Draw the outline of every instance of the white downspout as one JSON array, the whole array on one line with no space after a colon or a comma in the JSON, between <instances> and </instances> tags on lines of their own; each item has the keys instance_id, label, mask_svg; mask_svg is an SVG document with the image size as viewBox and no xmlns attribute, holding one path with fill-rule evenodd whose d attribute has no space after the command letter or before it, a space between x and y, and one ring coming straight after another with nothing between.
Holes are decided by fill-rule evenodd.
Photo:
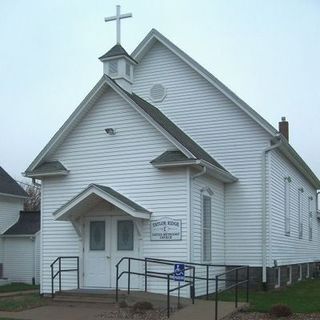
<instances>
[{"instance_id":1,"label":"white downspout","mask_svg":"<svg viewBox=\"0 0 320 320\"><path fill-rule=\"evenodd\" d=\"M192 176L191 174L191 170L189 168L189 227L189 253L190 257L189 261L192 262L194 257L193 246L193 220L192 201L192 193L193 185L192 181L198 177L199 177L206 174L207 170L208 169L204 166L203 165L203 169L198 173Z\"/></svg>"},{"instance_id":2,"label":"white downspout","mask_svg":"<svg viewBox=\"0 0 320 320\"><path fill-rule=\"evenodd\" d=\"M266 230L267 218L267 214L266 193L266 156L268 152L277 148L282 144L281 140L274 145L270 146L263 150L262 155L261 178L262 176L262 282L265 283L267 282L267 265L266 260L267 252L266 248L267 244L267 234ZM278 135L276 139L281 139Z\"/></svg>"}]
</instances>

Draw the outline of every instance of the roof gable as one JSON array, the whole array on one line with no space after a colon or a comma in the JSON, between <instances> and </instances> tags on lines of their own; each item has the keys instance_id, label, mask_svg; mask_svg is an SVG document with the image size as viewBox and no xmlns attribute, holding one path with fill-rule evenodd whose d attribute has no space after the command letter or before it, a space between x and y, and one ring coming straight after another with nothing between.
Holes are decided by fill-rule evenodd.
<instances>
[{"instance_id":1,"label":"roof gable","mask_svg":"<svg viewBox=\"0 0 320 320\"><path fill-rule=\"evenodd\" d=\"M31 176L39 166L47 160L46 158L64 139L72 129L89 110L93 105L96 100L95 96L100 96L106 87L110 87L132 106L153 125L176 147L188 157L193 158L201 159L207 162L221 170L228 172L203 149L170 120L158 109L135 94L131 94L121 88L117 83L107 76L105 74L96 86L97 90L92 90L86 98L72 114L70 117L54 136L43 150L27 169L24 175Z\"/></svg>"},{"instance_id":2,"label":"roof gable","mask_svg":"<svg viewBox=\"0 0 320 320\"><path fill-rule=\"evenodd\" d=\"M1 167L0 168L0 194L10 195L13 196L26 198L28 196L26 192L24 190L8 173Z\"/></svg>"},{"instance_id":3,"label":"roof gable","mask_svg":"<svg viewBox=\"0 0 320 320\"><path fill-rule=\"evenodd\" d=\"M142 60L145 55L154 44L157 40L162 44L203 77L217 89L222 93L234 103L256 122L266 131L273 136L277 134L277 130L253 109L228 88L212 74L193 59L168 39L155 29L152 29L148 34L136 48L131 55L138 63Z\"/></svg>"},{"instance_id":4,"label":"roof gable","mask_svg":"<svg viewBox=\"0 0 320 320\"><path fill-rule=\"evenodd\" d=\"M96 184L90 184L90 185L73 198L66 203L61 207L53 213L56 220L75 220L76 216L80 212L79 208L86 208L88 202L91 203L92 201L92 196L96 196L104 201L108 202L122 210L128 214L135 218L150 219L151 212L125 196L110 187Z\"/></svg>"}]
</instances>

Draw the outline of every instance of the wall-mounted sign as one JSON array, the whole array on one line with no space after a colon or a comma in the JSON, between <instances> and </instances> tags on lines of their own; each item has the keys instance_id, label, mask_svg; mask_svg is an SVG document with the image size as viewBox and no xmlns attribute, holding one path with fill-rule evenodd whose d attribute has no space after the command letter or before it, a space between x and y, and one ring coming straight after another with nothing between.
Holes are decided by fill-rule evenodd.
<instances>
[{"instance_id":1,"label":"wall-mounted sign","mask_svg":"<svg viewBox=\"0 0 320 320\"><path fill-rule=\"evenodd\" d=\"M173 219L169 217L163 217L156 220L152 220L151 223L151 240L154 241L164 241L181 240L182 235L181 234L181 229L182 221L178 219Z\"/></svg>"}]
</instances>

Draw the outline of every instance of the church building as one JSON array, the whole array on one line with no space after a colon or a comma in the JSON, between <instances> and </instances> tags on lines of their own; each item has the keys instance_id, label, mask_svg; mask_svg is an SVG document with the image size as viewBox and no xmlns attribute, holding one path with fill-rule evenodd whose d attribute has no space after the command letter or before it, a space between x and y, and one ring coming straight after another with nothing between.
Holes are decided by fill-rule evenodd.
<instances>
[{"instance_id":1,"label":"church building","mask_svg":"<svg viewBox=\"0 0 320 320\"><path fill-rule=\"evenodd\" d=\"M117 20L117 44L100 57L103 70L102 77L26 170L25 176L41 181L41 254L40 271L41 293L50 294L52 289L52 271L49 265L58 260L67 268L73 268L72 256L78 258L79 278L70 271L62 275L62 289L83 288L116 288L116 265L124 256L140 259L153 258L220 266L212 268L212 277L227 270L229 266L242 265L249 266L251 286L278 287L310 277L315 273L320 256L320 218L317 214L317 191L320 187L320 181L290 144L288 123L284 117L276 129L215 77L159 32L153 28L130 55L120 44L120 20L132 15L121 15L119 6L116 16L104 20ZM167 283L161 279L151 278L147 289L154 292L164 292ZM132 275L131 289L144 290L144 277ZM144 273L144 264L133 260L130 269ZM198 281L195 290L197 295L204 294L206 284ZM124 289L127 285L125 276L120 279L119 286ZM127 264L123 263L120 268L127 269ZM195 272L202 273L201 265ZM70 256L69 260L58 259Z\"/></svg>"}]
</instances>

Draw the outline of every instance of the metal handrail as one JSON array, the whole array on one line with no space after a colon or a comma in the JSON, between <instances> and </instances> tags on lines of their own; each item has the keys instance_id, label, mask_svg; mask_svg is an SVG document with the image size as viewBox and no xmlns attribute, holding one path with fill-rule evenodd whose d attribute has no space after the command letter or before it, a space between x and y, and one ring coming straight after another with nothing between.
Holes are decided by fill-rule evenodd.
<instances>
[{"instance_id":1,"label":"metal handrail","mask_svg":"<svg viewBox=\"0 0 320 320\"><path fill-rule=\"evenodd\" d=\"M148 271L148 262L151 263L166 265L173 265L173 263L166 260L158 261L160 260L155 261L151 259L147 258L141 259L142 258L122 257L116 265L116 302L118 302L119 280L124 274L128 274L127 294L130 294L131 286L131 275L135 275L144 276L145 280L145 291L147 291L147 277L162 279L167 279L167 317L170 318L170 293L181 289L190 285L190 289L192 302L194 305L194 301L195 295L194 296L195 275L195 267L185 264L184 271L192 271L192 276L185 276L185 278L190 278L193 280L185 280L183 285L179 285L174 288L170 288L170 281L174 281L174 272L162 272ZM145 267L144 273L137 272L131 271L131 260L136 261L144 262ZM126 260L128 261L128 266L127 271L122 271L119 275L119 267L121 263Z\"/></svg>"},{"instance_id":2,"label":"metal handrail","mask_svg":"<svg viewBox=\"0 0 320 320\"><path fill-rule=\"evenodd\" d=\"M59 276L59 292L61 292L61 284L62 280L61 275L64 272L77 272L77 287L79 290L80 286L79 266L79 257L77 256L60 256L55 259L50 265L51 271L51 294L52 298L53 298L55 294L54 287L54 281L57 276ZM76 259L77 264L77 268L67 269L63 269L61 268L62 260L64 259ZM57 262L59 267L58 271L54 274L54 267Z\"/></svg>"},{"instance_id":3,"label":"metal handrail","mask_svg":"<svg viewBox=\"0 0 320 320\"><path fill-rule=\"evenodd\" d=\"M246 283L246 301L248 304L249 300L249 266L243 266L241 267L234 268L223 273L218 274L215 278L216 279L215 284L215 320L218 320L218 305L219 293L221 293L229 290L233 288L235 288L235 308L239 307L238 306L238 291L239 285ZM218 285L220 280L221 281L228 281L235 282L235 283L223 289L219 289ZM226 278L222 279L218 279L222 276L225 276L230 273L233 273L231 272L235 272L235 280L231 280ZM239 271L241 270L246 270L246 279L244 280L239 281Z\"/></svg>"}]
</instances>

